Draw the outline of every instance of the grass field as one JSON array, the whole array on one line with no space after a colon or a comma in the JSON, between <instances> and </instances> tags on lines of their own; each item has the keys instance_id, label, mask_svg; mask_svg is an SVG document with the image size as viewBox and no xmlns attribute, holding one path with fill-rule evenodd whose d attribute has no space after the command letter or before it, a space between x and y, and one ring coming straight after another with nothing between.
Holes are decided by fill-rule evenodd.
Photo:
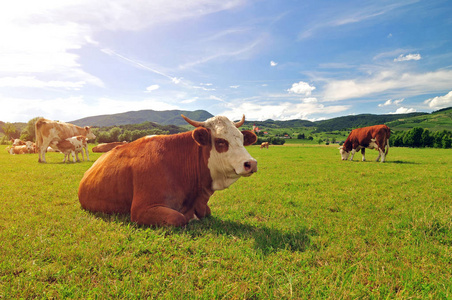
<instances>
[{"instance_id":1,"label":"grass field","mask_svg":"<svg viewBox=\"0 0 452 300\"><path fill-rule=\"evenodd\" d=\"M38 164L36 155L10 155L0 150L0 192L2 212L0 216L0 299L68 298L81 299L280 299L370 299L452 299L452 150L391 148L385 164L374 162L376 151L367 151L367 162L360 162L361 155L356 153L354 162L341 161L337 146L285 145L262 150L257 146L248 147L249 152L259 161L259 172L248 178L242 178L228 189L217 193L209 200L213 217L200 221L192 221L184 228L154 228L138 226L130 221L128 216L112 216L87 212L81 209L77 197L78 182L99 154L91 153L92 162L60 164L63 154L48 153L48 164Z\"/></svg>"}]
</instances>

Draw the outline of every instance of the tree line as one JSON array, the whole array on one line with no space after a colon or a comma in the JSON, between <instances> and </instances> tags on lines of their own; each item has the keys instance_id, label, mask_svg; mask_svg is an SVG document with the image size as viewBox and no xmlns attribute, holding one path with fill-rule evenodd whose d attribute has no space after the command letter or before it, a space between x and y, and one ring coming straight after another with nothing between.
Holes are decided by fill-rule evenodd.
<instances>
[{"instance_id":1,"label":"tree line","mask_svg":"<svg viewBox=\"0 0 452 300\"><path fill-rule=\"evenodd\" d=\"M419 127L415 127L410 130L406 131L398 131L391 134L390 141L390 146L399 147L411 147L418 148L422 147L439 148L446 148L444 149L452 148L452 132L446 130L434 132L430 132L428 129L424 129Z\"/></svg>"}]
</instances>

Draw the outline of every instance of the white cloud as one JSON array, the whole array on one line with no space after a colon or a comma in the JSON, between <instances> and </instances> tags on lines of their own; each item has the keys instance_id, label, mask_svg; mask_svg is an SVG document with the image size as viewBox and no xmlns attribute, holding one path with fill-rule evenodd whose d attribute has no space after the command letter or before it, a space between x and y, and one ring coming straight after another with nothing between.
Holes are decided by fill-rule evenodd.
<instances>
[{"instance_id":1,"label":"white cloud","mask_svg":"<svg viewBox=\"0 0 452 300\"><path fill-rule=\"evenodd\" d=\"M327 81L324 90L324 101L335 101L370 96L381 92L391 93L398 97L402 89L404 97L435 92L442 90L449 89L452 83L452 70L442 70L425 73L401 73L395 70L384 70L377 73L371 77L365 79L333 80Z\"/></svg>"},{"instance_id":2,"label":"white cloud","mask_svg":"<svg viewBox=\"0 0 452 300\"><path fill-rule=\"evenodd\" d=\"M83 87L87 83L84 81L45 81L37 79L35 76L18 76L16 77L6 77L0 78L0 87L18 87L41 88L63 88L69 90L78 90Z\"/></svg>"},{"instance_id":3,"label":"white cloud","mask_svg":"<svg viewBox=\"0 0 452 300\"><path fill-rule=\"evenodd\" d=\"M303 119L309 119L309 116L317 113L330 114L341 112L349 109L349 106L325 106L318 102L316 98L304 98L295 103L287 102L282 102L267 104L263 104L244 101L243 100L238 103L226 103L226 109L222 114L234 119L239 119L243 113L247 119L263 121L269 119L280 120Z\"/></svg>"},{"instance_id":4,"label":"white cloud","mask_svg":"<svg viewBox=\"0 0 452 300\"><path fill-rule=\"evenodd\" d=\"M151 92L160 88L160 86L156 84L150 86L149 85L146 89L147 92Z\"/></svg>"},{"instance_id":5,"label":"white cloud","mask_svg":"<svg viewBox=\"0 0 452 300\"><path fill-rule=\"evenodd\" d=\"M416 112L416 109L412 108L399 107L395 112L391 112L388 114L403 114Z\"/></svg>"},{"instance_id":6,"label":"white cloud","mask_svg":"<svg viewBox=\"0 0 452 300\"><path fill-rule=\"evenodd\" d=\"M429 105L430 108L438 109L447 107L452 106L452 91L450 91L450 92L443 96L439 96L425 100L424 103Z\"/></svg>"},{"instance_id":7,"label":"white cloud","mask_svg":"<svg viewBox=\"0 0 452 300\"><path fill-rule=\"evenodd\" d=\"M415 60L416 61L421 59L421 55L419 54L409 54L405 55L401 54L399 57L394 59L394 62L398 62L405 61Z\"/></svg>"},{"instance_id":8,"label":"white cloud","mask_svg":"<svg viewBox=\"0 0 452 300\"><path fill-rule=\"evenodd\" d=\"M120 99L102 98L95 100L88 100L81 96L49 99L39 98L28 99L24 98L0 97L0 120L7 122L18 122L16 121L26 122L34 117L41 116L53 120L70 121L89 116L120 113L133 110L142 110L146 109L161 110L181 109L177 106L160 100L151 99L127 101Z\"/></svg>"},{"instance_id":9,"label":"white cloud","mask_svg":"<svg viewBox=\"0 0 452 300\"><path fill-rule=\"evenodd\" d=\"M244 0L228 0L224 1L206 0L189 1L181 0L166 1L160 0L132 2L127 0L110 1L106 0L93 1L87 0L77 0L57 1L53 0L31 1L18 0L10 3L0 11L0 28L2 40L2 46L0 50L0 72L4 72L14 76L36 76L36 80L22 81L24 83L30 83L32 87L49 87L70 89L74 86L79 88L82 82L87 85L92 84L99 86L103 85L100 79L88 73L80 63L80 57L77 51L88 45L100 45L94 38L99 31L106 29L112 31L120 30L127 31L139 30L167 22L180 22L186 19L209 14L238 7L244 4ZM58 78L60 85L50 82L48 78ZM180 78L170 78L176 84L180 83Z\"/></svg>"},{"instance_id":10,"label":"white cloud","mask_svg":"<svg viewBox=\"0 0 452 300\"><path fill-rule=\"evenodd\" d=\"M291 93L300 94L306 96L310 96L312 91L316 89L314 86L310 86L308 83L301 81L297 83L294 83L291 88L287 90L287 91Z\"/></svg>"},{"instance_id":11,"label":"white cloud","mask_svg":"<svg viewBox=\"0 0 452 300\"><path fill-rule=\"evenodd\" d=\"M230 88L237 89L241 86L239 85L232 85L234 86L230 86Z\"/></svg>"},{"instance_id":12,"label":"white cloud","mask_svg":"<svg viewBox=\"0 0 452 300\"><path fill-rule=\"evenodd\" d=\"M398 105L405 100L403 98L401 99L394 100L390 99L386 101L386 102L382 104L378 104L379 107L381 107L393 105Z\"/></svg>"},{"instance_id":13,"label":"white cloud","mask_svg":"<svg viewBox=\"0 0 452 300\"><path fill-rule=\"evenodd\" d=\"M271 61L270 64L271 68L272 67L278 66L276 65L279 64L273 61Z\"/></svg>"}]
</instances>

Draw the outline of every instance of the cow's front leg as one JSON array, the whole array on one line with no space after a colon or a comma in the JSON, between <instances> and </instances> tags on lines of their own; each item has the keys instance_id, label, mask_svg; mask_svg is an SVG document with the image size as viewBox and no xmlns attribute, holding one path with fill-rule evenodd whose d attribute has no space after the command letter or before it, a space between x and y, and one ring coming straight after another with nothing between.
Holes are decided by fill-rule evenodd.
<instances>
[{"instance_id":1,"label":"cow's front leg","mask_svg":"<svg viewBox=\"0 0 452 300\"><path fill-rule=\"evenodd\" d=\"M361 150L362 158L363 163L365 160L365 148L362 148Z\"/></svg>"},{"instance_id":2,"label":"cow's front leg","mask_svg":"<svg viewBox=\"0 0 452 300\"><path fill-rule=\"evenodd\" d=\"M379 154L376 160L378 163L378 161L380 158L381 157L380 163L381 162L385 162L385 154L384 150L380 149L379 150Z\"/></svg>"},{"instance_id":3,"label":"cow's front leg","mask_svg":"<svg viewBox=\"0 0 452 300\"><path fill-rule=\"evenodd\" d=\"M357 150L353 149L352 148L351 153L350 161L352 161L354 156L356 152L356 151Z\"/></svg>"},{"instance_id":4,"label":"cow's front leg","mask_svg":"<svg viewBox=\"0 0 452 300\"><path fill-rule=\"evenodd\" d=\"M173 209L167 207L161 206L146 207L132 205L131 214L131 221L141 225L171 226L180 227L186 225L188 221L183 214Z\"/></svg>"},{"instance_id":5,"label":"cow's front leg","mask_svg":"<svg viewBox=\"0 0 452 300\"><path fill-rule=\"evenodd\" d=\"M213 192L209 189L204 189L202 194L197 198L196 199L194 204L195 214L199 219L210 216L211 215L211 211L209 206L208 205L208 201L211 196L212 196Z\"/></svg>"}]
</instances>

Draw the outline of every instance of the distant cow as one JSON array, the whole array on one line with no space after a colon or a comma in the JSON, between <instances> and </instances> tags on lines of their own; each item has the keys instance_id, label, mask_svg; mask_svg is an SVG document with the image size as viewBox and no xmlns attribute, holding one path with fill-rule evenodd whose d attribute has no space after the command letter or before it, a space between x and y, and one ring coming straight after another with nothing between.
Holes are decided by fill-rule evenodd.
<instances>
[{"instance_id":1,"label":"distant cow","mask_svg":"<svg viewBox=\"0 0 452 300\"><path fill-rule=\"evenodd\" d=\"M346 140L343 145L339 147L342 160L347 160L350 153L352 154L349 160L353 160L354 155L357 151L361 150L362 156L362 161L365 161L365 148L374 149L380 152L376 160L377 162L381 158L381 162L384 162L389 149L389 144L390 130L388 126L384 125L376 125L374 126L355 129L351 132Z\"/></svg>"},{"instance_id":2,"label":"distant cow","mask_svg":"<svg viewBox=\"0 0 452 300\"><path fill-rule=\"evenodd\" d=\"M83 208L93 212L116 213L130 213L132 221L140 224L182 226L195 217L200 219L212 214L207 202L215 191L227 188L242 176L250 176L257 171L257 161L251 157L244 147L255 143L258 137L251 131L239 131L245 120L245 115L240 122L234 123L225 117L217 116L202 122L193 121L182 115L187 122L197 128L192 131L173 135L161 135L141 138L135 141L115 148L101 156L85 173L80 183L78 193L80 203Z\"/></svg>"},{"instance_id":3,"label":"distant cow","mask_svg":"<svg viewBox=\"0 0 452 300\"><path fill-rule=\"evenodd\" d=\"M267 148L267 150L269 146L269 142L263 142L260 147L260 149L265 148Z\"/></svg>"},{"instance_id":4,"label":"distant cow","mask_svg":"<svg viewBox=\"0 0 452 300\"><path fill-rule=\"evenodd\" d=\"M12 145L13 146L18 146L25 145L26 143L26 142L19 139L11 139Z\"/></svg>"},{"instance_id":5,"label":"distant cow","mask_svg":"<svg viewBox=\"0 0 452 300\"><path fill-rule=\"evenodd\" d=\"M87 147L87 138L83 136L74 136L76 137L71 137L52 144L50 145L52 148L61 152L64 154L64 158L63 162L66 162L66 157L69 162L71 153L73 158L73 162L76 162L76 157L79 162L78 153L82 152L83 161L84 159L83 150L85 150L87 157L88 162L89 160L89 153Z\"/></svg>"},{"instance_id":6,"label":"distant cow","mask_svg":"<svg viewBox=\"0 0 452 300\"><path fill-rule=\"evenodd\" d=\"M8 153L13 155L16 154L24 154L28 153L28 150L26 145L22 145L18 146L11 146L7 148Z\"/></svg>"},{"instance_id":7,"label":"distant cow","mask_svg":"<svg viewBox=\"0 0 452 300\"><path fill-rule=\"evenodd\" d=\"M99 144L91 150L94 152L101 153L107 152L116 147L117 146L122 145L128 143L126 142L113 142L111 143L105 143Z\"/></svg>"},{"instance_id":8,"label":"distant cow","mask_svg":"<svg viewBox=\"0 0 452 300\"><path fill-rule=\"evenodd\" d=\"M14 142L20 145L13 145L7 148L7 151L11 154L24 154L35 153L35 150L34 143L30 141L25 142L18 140L21 143Z\"/></svg>"},{"instance_id":9,"label":"distant cow","mask_svg":"<svg viewBox=\"0 0 452 300\"><path fill-rule=\"evenodd\" d=\"M87 126L83 128L72 124L61 122L57 122L41 118L35 123L36 141L36 145L38 149L39 157L39 162L46 162L45 156L46 150L51 144L55 144L68 138L81 135L89 139L95 139L96 136L91 132L91 128Z\"/></svg>"}]
</instances>

